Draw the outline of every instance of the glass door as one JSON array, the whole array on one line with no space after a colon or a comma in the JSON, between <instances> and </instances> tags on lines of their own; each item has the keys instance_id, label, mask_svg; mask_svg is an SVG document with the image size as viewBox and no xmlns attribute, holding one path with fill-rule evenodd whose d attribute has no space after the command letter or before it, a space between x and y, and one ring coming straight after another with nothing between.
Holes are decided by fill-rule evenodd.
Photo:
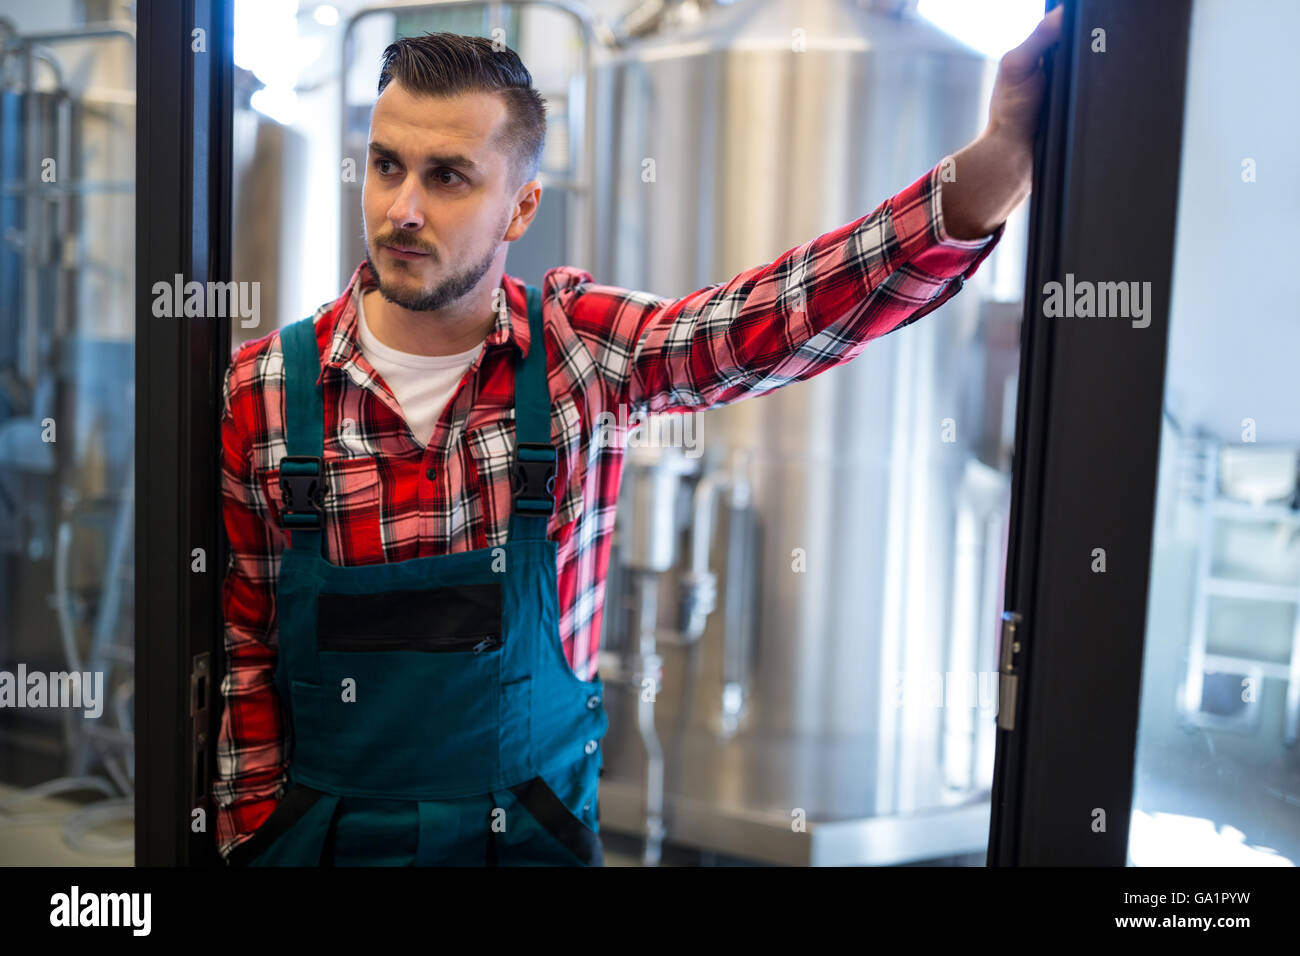
<instances>
[{"instance_id":1,"label":"glass door","mask_svg":"<svg viewBox=\"0 0 1300 956\"><path fill-rule=\"evenodd\" d=\"M229 279L230 5L222 0L88 0L37 4L0 0L0 865L171 865L214 860L209 791L216 712L209 704L219 675L217 593L223 560L217 530L217 436L229 317L208 307L213 287ZM210 290L199 309L175 309L195 281Z\"/></svg>"},{"instance_id":2,"label":"glass door","mask_svg":"<svg viewBox=\"0 0 1300 956\"><path fill-rule=\"evenodd\" d=\"M1300 138L1293 124L1278 122L1269 90L1300 90L1300 68L1290 43L1300 30L1300 6L1286 0L1251 0L1246 4L1201 0L1192 5L1160 448L1128 858L1130 865L1296 866L1300 861L1300 757L1295 749L1300 722L1300 497L1297 490L1297 455L1300 450L1300 381L1293 366L1300 351L1300 306L1293 294L1278 294L1278 280L1294 268L1294 226L1300 205L1295 179Z\"/></svg>"},{"instance_id":3,"label":"glass door","mask_svg":"<svg viewBox=\"0 0 1300 956\"><path fill-rule=\"evenodd\" d=\"M1300 504L1297 488L1300 388L1291 365L1300 345L1300 310L1293 295L1273 292L1289 271L1300 199L1293 174L1298 142L1293 124L1277 123L1275 93L1296 88L1300 72L1286 42L1300 26L1300 9L1285 0L1116 3L1067 2L1065 33L1055 62L1034 188L1013 501L990 856L992 864L1293 865L1300 856L1300 766L1295 749L1300 699Z\"/></svg>"},{"instance_id":4,"label":"glass door","mask_svg":"<svg viewBox=\"0 0 1300 956\"><path fill-rule=\"evenodd\" d=\"M0 865L119 865L132 863L135 777L134 668L135 344L133 242L135 219L136 23L126 4L51 4L6 2L0 3Z\"/></svg>"}]
</instances>

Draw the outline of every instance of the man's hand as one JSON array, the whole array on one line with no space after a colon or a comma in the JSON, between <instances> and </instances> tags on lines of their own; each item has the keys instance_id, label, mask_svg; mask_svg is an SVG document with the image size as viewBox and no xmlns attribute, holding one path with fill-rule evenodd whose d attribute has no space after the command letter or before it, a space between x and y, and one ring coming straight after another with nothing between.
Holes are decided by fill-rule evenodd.
<instances>
[{"instance_id":1,"label":"man's hand","mask_svg":"<svg viewBox=\"0 0 1300 956\"><path fill-rule=\"evenodd\" d=\"M955 180L942 182L941 189L943 219L946 232L953 239L978 239L990 234L1011 215L1029 193L1032 183L1033 143L1046 84L1041 57L1060 37L1063 8L1061 4L1045 16L1028 38L1001 58L995 81L986 128L977 139L953 155Z\"/></svg>"}]
</instances>

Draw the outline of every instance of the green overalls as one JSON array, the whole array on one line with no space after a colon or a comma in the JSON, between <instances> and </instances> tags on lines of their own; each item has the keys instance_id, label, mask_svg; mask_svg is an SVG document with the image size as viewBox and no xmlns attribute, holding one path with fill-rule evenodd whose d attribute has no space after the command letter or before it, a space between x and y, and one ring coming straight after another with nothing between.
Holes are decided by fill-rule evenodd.
<instances>
[{"instance_id":1,"label":"green overalls","mask_svg":"<svg viewBox=\"0 0 1300 956\"><path fill-rule=\"evenodd\" d=\"M606 722L601 680L583 681L574 674L563 653L559 632L555 543L545 537L554 477L540 292L527 287L531 348L516 366L515 408L517 439L509 535L504 546L374 565L339 567L323 557L323 395L316 383L321 363L311 318L283 329L287 456L281 460L282 523L292 533L281 559L277 595L280 646L275 681L291 732L287 792L265 823L229 856L233 865L599 865L603 862L598 830L597 792Z\"/></svg>"}]
</instances>

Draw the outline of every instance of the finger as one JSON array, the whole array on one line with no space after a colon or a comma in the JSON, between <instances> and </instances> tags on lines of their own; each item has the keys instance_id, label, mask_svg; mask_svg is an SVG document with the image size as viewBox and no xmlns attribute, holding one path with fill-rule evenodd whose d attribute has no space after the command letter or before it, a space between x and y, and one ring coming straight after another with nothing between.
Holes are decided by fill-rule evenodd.
<instances>
[{"instance_id":1,"label":"finger","mask_svg":"<svg viewBox=\"0 0 1300 956\"><path fill-rule=\"evenodd\" d=\"M1040 21L1031 35L1017 47L1007 53L1002 59L1003 68L1007 70L1013 79L1023 78L1036 70L1040 56L1060 38L1064 4L1056 7Z\"/></svg>"}]
</instances>

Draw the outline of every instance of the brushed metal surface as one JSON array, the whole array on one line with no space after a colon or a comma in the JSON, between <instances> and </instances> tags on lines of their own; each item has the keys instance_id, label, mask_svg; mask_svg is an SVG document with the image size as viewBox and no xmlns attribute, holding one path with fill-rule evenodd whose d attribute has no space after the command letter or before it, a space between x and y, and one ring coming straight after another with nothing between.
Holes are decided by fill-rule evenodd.
<instances>
[{"instance_id":1,"label":"brushed metal surface","mask_svg":"<svg viewBox=\"0 0 1300 956\"><path fill-rule=\"evenodd\" d=\"M847 365L757 398L698 414L705 472L745 450L758 522L751 692L739 731L730 737L721 719L723 603L694 650L661 646L665 671L655 719L665 749L668 807L692 806L689 826L680 814L667 820L671 840L691 826L704 845L725 816L788 822L798 807L820 825L939 812L980 800L983 770L952 747L988 754L968 738L992 734L992 718L946 726L943 707L896 707L898 675L940 674L989 652L954 654L952 600L962 484L981 436L977 295L970 290L908 329L873 340ZM675 297L715 284L866 214L978 133L995 66L923 21L872 12L852 2L753 0L714 10L696 27L636 41L597 66L597 280ZM636 792L643 758L627 690L611 687L604 790ZM620 500L614 554L664 553L660 528L651 546L631 495ZM606 609L604 647L617 648L627 640L629 612L616 604ZM678 585L666 574L659 597L661 627L673 629ZM986 834L963 833L952 830L952 853L982 847ZM715 544L710 563L724 594L725 553ZM691 654L698 655L694 693L684 698ZM769 858L797 859L778 839ZM943 441L943 419L954 421L956 441ZM1000 554L968 541L996 563Z\"/></svg>"}]
</instances>

